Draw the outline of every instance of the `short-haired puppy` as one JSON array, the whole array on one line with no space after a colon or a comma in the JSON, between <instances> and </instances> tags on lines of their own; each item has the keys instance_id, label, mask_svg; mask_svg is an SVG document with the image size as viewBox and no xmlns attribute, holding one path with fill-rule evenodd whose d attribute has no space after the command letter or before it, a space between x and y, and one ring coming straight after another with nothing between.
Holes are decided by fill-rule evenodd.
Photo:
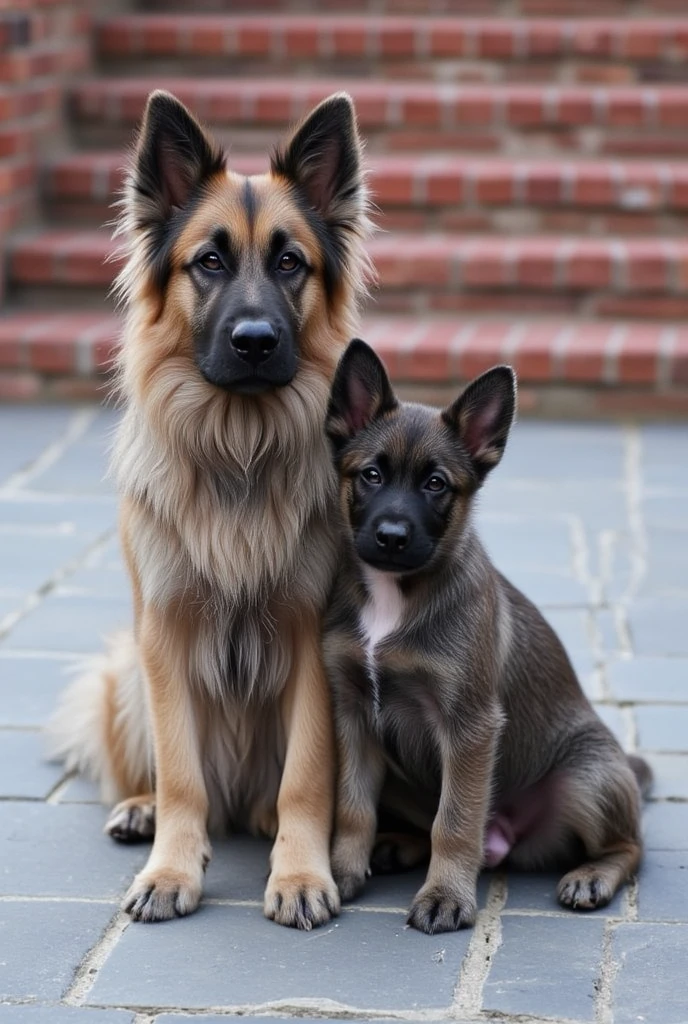
<instances>
[{"instance_id":1,"label":"short-haired puppy","mask_svg":"<svg viewBox=\"0 0 688 1024\"><path fill-rule=\"evenodd\" d=\"M346 522L344 552L326 624L323 648L334 697L339 769L333 872L343 899L351 900L364 886L375 842L379 808L390 810L416 826L426 821L432 845L427 879L410 906L409 924L427 933L454 930L475 921L477 877L482 867L506 862L523 869L566 868L557 890L562 905L581 910L604 906L638 866L641 855L640 798L652 779L645 761L627 757L585 697L562 644L535 606L495 569L475 532L472 513L476 493L502 456L515 412L515 377L510 367L497 366L478 378L444 411L397 400L381 361L365 343L355 339L342 357L333 384L326 425L339 474L341 510Z\"/></svg>"}]
</instances>

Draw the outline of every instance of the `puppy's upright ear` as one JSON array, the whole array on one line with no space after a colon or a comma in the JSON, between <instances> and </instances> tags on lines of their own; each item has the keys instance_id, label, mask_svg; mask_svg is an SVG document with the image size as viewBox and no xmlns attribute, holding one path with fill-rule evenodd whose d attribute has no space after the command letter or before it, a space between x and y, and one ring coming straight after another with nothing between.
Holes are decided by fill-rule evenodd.
<instances>
[{"instance_id":1,"label":"puppy's upright ear","mask_svg":"<svg viewBox=\"0 0 688 1024\"><path fill-rule=\"evenodd\" d=\"M383 364L372 348L360 339L353 339L341 357L334 377L326 420L326 431L336 451L341 449L350 439L384 413L394 410L399 405Z\"/></svg>"},{"instance_id":2,"label":"puppy's upright ear","mask_svg":"<svg viewBox=\"0 0 688 1024\"><path fill-rule=\"evenodd\" d=\"M184 105L168 92L157 90L149 96L144 113L133 165L128 183L126 204L131 228L142 230L167 222L175 212L185 207L196 189L212 176L224 171L225 159L223 154L206 135Z\"/></svg>"},{"instance_id":3,"label":"puppy's upright ear","mask_svg":"<svg viewBox=\"0 0 688 1024\"><path fill-rule=\"evenodd\" d=\"M508 366L498 366L489 370L470 383L456 401L442 413L443 420L457 432L462 445L470 457L479 480L482 481L489 471L501 460L515 412L516 402L516 378L513 369Z\"/></svg>"}]
</instances>

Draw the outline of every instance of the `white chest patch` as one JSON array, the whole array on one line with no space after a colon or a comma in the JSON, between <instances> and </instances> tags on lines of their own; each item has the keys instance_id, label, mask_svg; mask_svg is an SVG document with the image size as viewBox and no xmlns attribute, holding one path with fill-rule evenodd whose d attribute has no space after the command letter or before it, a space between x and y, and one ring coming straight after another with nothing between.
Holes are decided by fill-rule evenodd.
<instances>
[{"instance_id":1,"label":"white chest patch","mask_svg":"<svg viewBox=\"0 0 688 1024\"><path fill-rule=\"evenodd\" d=\"M373 707L376 718L380 710L380 698L375 657L375 649L380 642L398 628L404 616L404 599L396 578L393 574L386 573L366 567L364 571L368 600L361 610L359 624L373 690Z\"/></svg>"}]
</instances>

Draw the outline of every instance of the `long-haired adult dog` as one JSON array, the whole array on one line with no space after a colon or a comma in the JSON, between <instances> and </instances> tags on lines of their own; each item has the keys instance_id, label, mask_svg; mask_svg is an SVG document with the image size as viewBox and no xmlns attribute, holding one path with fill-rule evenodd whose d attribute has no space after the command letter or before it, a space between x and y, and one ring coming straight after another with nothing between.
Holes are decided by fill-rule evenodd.
<instances>
[{"instance_id":1,"label":"long-haired adult dog","mask_svg":"<svg viewBox=\"0 0 688 1024\"><path fill-rule=\"evenodd\" d=\"M134 593L134 633L114 638L109 652L68 690L54 725L56 750L73 766L100 780L105 799L119 799L105 830L124 841L155 835L150 858L125 897L124 907L136 920L157 921L192 912L199 902L209 851L208 826L227 826L275 835L264 913L282 924L308 929L338 912L339 896L328 865L335 779L331 713L320 648L321 618L333 575L337 541L331 526L337 488L323 427L331 377L355 321L365 271L364 240L368 225L358 134L351 99L339 93L316 107L272 160L270 173L246 178L227 170L224 157L185 108L171 95L156 91L149 99L124 197L122 231L129 243L128 261L117 283L127 309L120 382L127 403L113 456L121 503L121 539Z\"/></svg>"},{"instance_id":2,"label":"long-haired adult dog","mask_svg":"<svg viewBox=\"0 0 688 1024\"><path fill-rule=\"evenodd\" d=\"M334 691L340 770L332 864L342 899L352 898L364 884L375 839L378 801L382 792L382 807L431 832L429 876L412 904L408 923L426 932L449 931L473 923L476 911L476 878L483 863L493 866L506 859L522 868L566 865L557 893L562 904L583 910L603 906L638 865L641 853L639 784L649 785L650 769L640 758L628 759L585 697L561 643L537 609L493 567L471 524L476 491L502 456L515 408L515 379L510 367L497 367L476 380L444 411L397 401L380 360L363 342L352 342L336 373L327 423L340 475L341 504L348 537L326 625L324 651Z\"/></svg>"}]
</instances>

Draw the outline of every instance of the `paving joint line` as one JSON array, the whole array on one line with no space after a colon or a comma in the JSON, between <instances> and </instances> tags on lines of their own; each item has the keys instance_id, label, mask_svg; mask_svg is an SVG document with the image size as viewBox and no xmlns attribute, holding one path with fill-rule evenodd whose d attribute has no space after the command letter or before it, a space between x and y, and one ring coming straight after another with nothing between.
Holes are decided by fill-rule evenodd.
<instances>
[{"instance_id":1,"label":"paving joint line","mask_svg":"<svg viewBox=\"0 0 688 1024\"><path fill-rule=\"evenodd\" d=\"M74 977L63 998L64 1003L69 1006L83 1006L102 968L123 934L131 924L131 918L121 910L117 910L102 935L86 954L76 971Z\"/></svg>"},{"instance_id":2,"label":"paving joint line","mask_svg":"<svg viewBox=\"0 0 688 1024\"><path fill-rule=\"evenodd\" d=\"M491 879L488 891L486 907L478 912L468 948L461 967L452 1005L455 1019L459 1020L473 1017L481 1011L484 987L496 953L502 942L501 914L506 904L508 893L507 877L501 873Z\"/></svg>"},{"instance_id":3,"label":"paving joint line","mask_svg":"<svg viewBox=\"0 0 688 1024\"><path fill-rule=\"evenodd\" d=\"M98 408L82 408L72 415L63 434L50 444L33 460L27 465L10 476L0 488L0 497L16 492L46 469L55 464L75 441L82 437L94 421L98 413Z\"/></svg>"}]
</instances>

